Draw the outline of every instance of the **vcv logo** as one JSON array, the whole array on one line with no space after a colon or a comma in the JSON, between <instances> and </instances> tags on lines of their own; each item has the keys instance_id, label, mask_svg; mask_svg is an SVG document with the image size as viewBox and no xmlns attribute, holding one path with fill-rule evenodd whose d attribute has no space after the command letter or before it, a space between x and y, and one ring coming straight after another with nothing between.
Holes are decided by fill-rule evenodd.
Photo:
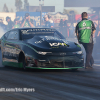
<instances>
[{"instance_id":1,"label":"vcv logo","mask_svg":"<svg viewBox=\"0 0 100 100\"><path fill-rule=\"evenodd\" d=\"M49 43L51 47L54 46L67 46L67 44L65 43Z\"/></svg>"}]
</instances>

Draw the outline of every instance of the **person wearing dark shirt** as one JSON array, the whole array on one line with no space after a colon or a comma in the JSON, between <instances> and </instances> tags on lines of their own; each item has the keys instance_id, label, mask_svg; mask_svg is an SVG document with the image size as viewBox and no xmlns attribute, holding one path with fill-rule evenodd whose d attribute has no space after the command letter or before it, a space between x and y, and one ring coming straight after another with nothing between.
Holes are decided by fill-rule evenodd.
<instances>
[{"instance_id":1,"label":"person wearing dark shirt","mask_svg":"<svg viewBox=\"0 0 100 100\"><path fill-rule=\"evenodd\" d=\"M7 23L8 23L7 27L7 31L12 29L12 28L14 24L11 20L11 18L7 16L6 19Z\"/></svg>"},{"instance_id":2,"label":"person wearing dark shirt","mask_svg":"<svg viewBox=\"0 0 100 100\"><path fill-rule=\"evenodd\" d=\"M26 13L24 19L22 21L21 27L34 27L33 21L34 20L30 19L30 17L29 13Z\"/></svg>"},{"instance_id":3,"label":"person wearing dark shirt","mask_svg":"<svg viewBox=\"0 0 100 100\"><path fill-rule=\"evenodd\" d=\"M77 36L79 43L82 44L85 49L86 53L86 61L85 68L87 69L90 68L88 69L92 68L92 66L94 63L93 56L92 58L93 44L93 34L94 34L96 29L93 22L92 21L87 19L88 18L88 14L85 12L84 12L81 14L82 20L77 24L75 32Z\"/></svg>"},{"instance_id":4,"label":"person wearing dark shirt","mask_svg":"<svg viewBox=\"0 0 100 100\"><path fill-rule=\"evenodd\" d=\"M61 19L59 25L59 29L62 34L64 33L64 23L63 19Z\"/></svg>"},{"instance_id":5,"label":"person wearing dark shirt","mask_svg":"<svg viewBox=\"0 0 100 100\"><path fill-rule=\"evenodd\" d=\"M63 34L66 39L68 36L68 21L66 19L64 22L64 34Z\"/></svg>"},{"instance_id":6,"label":"person wearing dark shirt","mask_svg":"<svg viewBox=\"0 0 100 100\"><path fill-rule=\"evenodd\" d=\"M70 38L74 38L75 36L75 34L74 31L75 33L74 29L75 31L74 26L72 22L71 23L69 27L69 36Z\"/></svg>"}]
</instances>

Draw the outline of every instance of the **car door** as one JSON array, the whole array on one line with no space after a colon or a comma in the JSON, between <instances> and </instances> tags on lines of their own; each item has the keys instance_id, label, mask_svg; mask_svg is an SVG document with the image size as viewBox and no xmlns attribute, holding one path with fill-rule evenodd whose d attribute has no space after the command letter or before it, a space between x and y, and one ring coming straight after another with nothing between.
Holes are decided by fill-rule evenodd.
<instances>
[{"instance_id":1,"label":"car door","mask_svg":"<svg viewBox=\"0 0 100 100\"><path fill-rule=\"evenodd\" d=\"M19 31L17 30L13 30L9 32L9 34L4 43L4 44L3 48L4 46L3 51L4 51L3 56L3 61L14 62L18 62L18 51L19 47L18 43L19 39Z\"/></svg>"}]
</instances>

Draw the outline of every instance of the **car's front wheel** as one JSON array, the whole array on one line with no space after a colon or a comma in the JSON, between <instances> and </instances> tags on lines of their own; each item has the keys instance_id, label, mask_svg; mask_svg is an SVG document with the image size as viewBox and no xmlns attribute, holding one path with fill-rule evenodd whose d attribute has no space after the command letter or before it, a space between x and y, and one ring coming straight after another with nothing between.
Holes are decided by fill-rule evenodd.
<instances>
[{"instance_id":1,"label":"car's front wheel","mask_svg":"<svg viewBox=\"0 0 100 100\"><path fill-rule=\"evenodd\" d=\"M26 66L24 53L22 52L20 52L18 62L21 63L22 63L22 67L25 71L26 70Z\"/></svg>"},{"instance_id":2,"label":"car's front wheel","mask_svg":"<svg viewBox=\"0 0 100 100\"><path fill-rule=\"evenodd\" d=\"M23 59L22 62L22 67L25 71L26 70L25 61L25 59Z\"/></svg>"}]
</instances>

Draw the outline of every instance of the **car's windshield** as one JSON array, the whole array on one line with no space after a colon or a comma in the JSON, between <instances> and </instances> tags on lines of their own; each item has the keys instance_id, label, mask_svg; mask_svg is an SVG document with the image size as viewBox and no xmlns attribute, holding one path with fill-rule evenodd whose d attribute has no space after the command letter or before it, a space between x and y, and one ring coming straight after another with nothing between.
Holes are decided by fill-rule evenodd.
<instances>
[{"instance_id":1,"label":"car's windshield","mask_svg":"<svg viewBox=\"0 0 100 100\"><path fill-rule=\"evenodd\" d=\"M61 39L65 39L62 34L55 30L44 30L46 29L42 30L44 29L38 30L38 31L34 29L35 30L21 30L22 40L30 39L34 37L35 36L50 36L55 37Z\"/></svg>"}]
</instances>

